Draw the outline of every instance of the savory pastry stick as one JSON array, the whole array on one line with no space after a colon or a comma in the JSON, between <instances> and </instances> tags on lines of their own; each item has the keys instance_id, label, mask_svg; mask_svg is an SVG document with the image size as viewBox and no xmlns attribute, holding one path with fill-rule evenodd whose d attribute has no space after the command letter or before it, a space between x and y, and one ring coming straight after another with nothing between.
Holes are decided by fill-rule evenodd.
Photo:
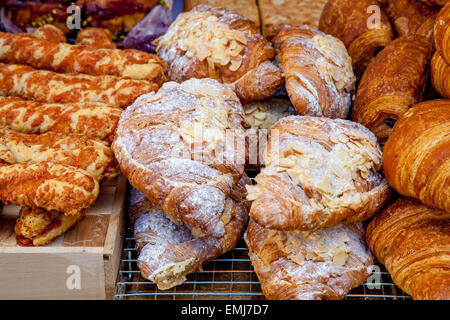
<instances>
[{"instance_id":1,"label":"savory pastry stick","mask_svg":"<svg viewBox=\"0 0 450 320\"><path fill-rule=\"evenodd\" d=\"M180 82L193 78L212 78L222 83L231 85L243 103L253 100L260 100L269 96L283 82L281 71L269 61L275 57L275 52L270 43L258 33L258 27L247 18L225 8L214 8L204 5L199 5L190 11L180 14L164 35L155 40L157 54L166 61L170 80Z\"/></svg>"},{"instance_id":2,"label":"savory pastry stick","mask_svg":"<svg viewBox=\"0 0 450 320\"><path fill-rule=\"evenodd\" d=\"M431 45L423 36L410 36L397 38L378 54L374 60L368 66L359 84L352 112L352 120L362 124L371 130L377 137L382 146L391 133L395 121L413 105L421 99L428 76L427 66L433 50Z\"/></svg>"},{"instance_id":3,"label":"savory pastry stick","mask_svg":"<svg viewBox=\"0 0 450 320\"><path fill-rule=\"evenodd\" d=\"M56 42L64 43L67 42L64 32L55 26L50 24L46 24L46 25L40 27L35 30L32 34L35 37L51 41Z\"/></svg>"},{"instance_id":4,"label":"savory pastry stick","mask_svg":"<svg viewBox=\"0 0 450 320\"><path fill-rule=\"evenodd\" d=\"M375 136L365 127L347 120L300 116L291 116L282 119L271 129L264 157L266 167L255 178L256 186L247 186L249 191L248 200L254 200L249 215L260 225L266 228L284 230L314 230L319 228L335 226L339 224L362 221L370 217L383 207L390 195L390 188L381 173L382 155Z\"/></svg>"},{"instance_id":5,"label":"savory pastry stick","mask_svg":"<svg viewBox=\"0 0 450 320\"><path fill-rule=\"evenodd\" d=\"M92 48L96 48L101 49L99 48L110 49L116 49L116 46L112 39L112 34L108 29L102 28L97 28L89 27L80 30L77 35L75 43L77 45L81 45Z\"/></svg>"},{"instance_id":6,"label":"savory pastry stick","mask_svg":"<svg viewBox=\"0 0 450 320\"><path fill-rule=\"evenodd\" d=\"M278 59L285 78L285 87L292 103L299 114L303 115L322 116L330 118L346 118L350 108L356 79L353 72L351 59L343 43L338 39L305 25L299 27L283 28L272 41L279 51Z\"/></svg>"},{"instance_id":7,"label":"savory pastry stick","mask_svg":"<svg viewBox=\"0 0 450 320\"><path fill-rule=\"evenodd\" d=\"M26 100L16 97L0 97L0 127L10 129L19 132L31 134L36 134L48 132L57 132L69 134L82 134L90 138L97 138L103 140L109 144L112 142L122 109L101 103L85 103L49 104Z\"/></svg>"},{"instance_id":8,"label":"savory pastry stick","mask_svg":"<svg viewBox=\"0 0 450 320\"><path fill-rule=\"evenodd\" d=\"M225 231L225 226L221 219L224 214L226 200L235 184L243 174L245 161L245 137L243 128L244 118L242 107L238 98L232 90L212 79L191 79L180 84L173 82L165 83L157 93L144 95L122 113L112 147L122 171L127 177L131 185L146 195L155 205L176 220L182 220L192 230L195 236L211 235L221 237Z\"/></svg>"},{"instance_id":9,"label":"savory pastry stick","mask_svg":"<svg viewBox=\"0 0 450 320\"><path fill-rule=\"evenodd\" d=\"M380 262L385 265L391 276L394 283L416 300L450 300L450 213L448 212L430 209L415 199L400 198L375 217L368 226L367 233L367 243Z\"/></svg>"},{"instance_id":10,"label":"savory pastry stick","mask_svg":"<svg viewBox=\"0 0 450 320\"><path fill-rule=\"evenodd\" d=\"M119 107L126 107L133 103L136 98L143 94L158 90L158 84L142 80L136 80L110 76L92 76L80 74L62 74L44 70L37 70L27 66L21 65L9 65L0 63L0 95L5 96L16 96L40 102L55 103L66 103L77 102L81 103L94 102L100 102Z\"/></svg>"},{"instance_id":11,"label":"savory pastry stick","mask_svg":"<svg viewBox=\"0 0 450 320\"><path fill-rule=\"evenodd\" d=\"M343 299L351 289L360 285L369 277L374 260L364 241L364 228L362 223L343 225L311 231L294 231L290 232L266 229L259 225L251 218L244 238L249 249L249 256L260 281L262 290L266 298L272 300L332 300Z\"/></svg>"},{"instance_id":12,"label":"savory pastry stick","mask_svg":"<svg viewBox=\"0 0 450 320\"><path fill-rule=\"evenodd\" d=\"M404 114L397 122L391 135L384 148L383 161L383 167L385 175L390 185L400 194L419 199L427 206L450 212L450 104L450 100L431 100L416 105Z\"/></svg>"},{"instance_id":13,"label":"savory pastry stick","mask_svg":"<svg viewBox=\"0 0 450 320\"><path fill-rule=\"evenodd\" d=\"M165 72L166 67L164 62L157 56L144 52L132 49L93 49L88 47L55 42L38 38L28 34L16 34L0 32L0 61L5 63L16 64L24 64L35 68L48 70L63 73L82 73L92 75L110 75L130 78L131 79L152 81L160 86L166 79Z\"/></svg>"},{"instance_id":14,"label":"savory pastry stick","mask_svg":"<svg viewBox=\"0 0 450 320\"><path fill-rule=\"evenodd\" d=\"M435 46L441 57L445 60L447 64L450 64L450 40L449 42L450 36L450 2L445 7L441 9L436 19L434 27L434 40Z\"/></svg>"},{"instance_id":15,"label":"savory pastry stick","mask_svg":"<svg viewBox=\"0 0 450 320\"><path fill-rule=\"evenodd\" d=\"M450 99L450 65L445 62L437 51L436 50L431 61L431 71L430 75L432 84L434 89L443 97Z\"/></svg>"},{"instance_id":16,"label":"savory pastry stick","mask_svg":"<svg viewBox=\"0 0 450 320\"><path fill-rule=\"evenodd\" d=\"M328 0L258 0L258 2L261 14L263 34L266 37L270 39L274 37L282 27L289 26L297 26L305 24L311 27L318 28L320 15L327 1Z\"/></svg>"},{"instance_id":17,"label":"savory pastry stick","mask_svg":"<svg viewBox=\"0 0 450 320\"><path fill-rule=\"evenodd\" d=\"M77 215L83 209L90 207L98 196L99 188L97 180L81 169L48 162L44 163L21 163L17 164L0 166L0 200L4 203L11 203L15 205L29 207L39 207L49 211L54 210L69 215Z\"/></svg>"},{"instance_id":18,"label":"savory pastry stick","mask_svg":"<svg viewBox=\"0 0 450 320\"><path fill-rule=\"evenodd\" d=\"M105 145L102 141L94 139L90 139L83 135L78 135L50 132L37 135L20 133L5 129L0 129L0 159L9 164L39 162L51 162L82 169L93 177L99 180L103 178L115 178L120 172L118 165L111 148Z\"/></svg>"},{"instance_id":19,"label":"savory pastry stick","mask_svg":"<svg viewBox=\"0 0 450 320\"><path fill-rule=\"evenodd\" d=\"M200 4L204 4L208 5L212 7L220 7L228 9L238 13L250 19L254 23L258 26L260 25L258 8L255 0L184 0L184 11L190 11L195 7Z\"/></svg>"},{"instance_id":20,"label":"savory pastry stick","mask_svg":"<svg viewBox=\"0 0 450 320\"><path fill-rule=\"evenodd\" d=\"M345 0L330 0L325 6L320 18L319 29L323 32L338 38L344 43L352 59L354 71L358 78L361 77L370 61L375 57L377 53L393 40L394 36L394 31L388 17L377 0L361 0L357 1ZM378 9L380 14L379 19L370 24L369 21L376 11ZM372 24L378 23L377 26Z\"/></svg>"},{"instance_id":21,"label":"savory pastry stick","mask_svg":"<svg viewBox=\"0 0 450 320\"><path fill-rule=\"evenodd\" d=\"M34 207L26 207L21 209L14 228L16 235L17 243L22 246L40 246L45 245L51 242L56 238L75 226L78 222L82 220L85 214L86 210L83 210L73 215L68 216L56 211L46 211L40 208Z\"/></svg>"},{"instance_id":22,"label":"savory pastry stick","mask_svg":"<svg viewBox=\"0 0 450 320\"><path fill-rule=\"evenodd\" d=\"M225 233L222 237L206 236L196 238L187 226L182 224L174 224L163 211L155 209L150 201L140 194L141 201L133 204L130 209L135 220L134 225L134 233L139 254L137 264L144 278L154 281L158 286L158 288L163 290L171 288L182 283L186 280L186 275L196 271L208 262L220 255L234 248L244 231L248 215L248 208L244 202L231 199L226 200L224 217ZM244 184L252 182L246 177L239 187L239 191L245 199L245 191ZM136 197L134 189L131 198Z\"/></svg>"}]
</instances>

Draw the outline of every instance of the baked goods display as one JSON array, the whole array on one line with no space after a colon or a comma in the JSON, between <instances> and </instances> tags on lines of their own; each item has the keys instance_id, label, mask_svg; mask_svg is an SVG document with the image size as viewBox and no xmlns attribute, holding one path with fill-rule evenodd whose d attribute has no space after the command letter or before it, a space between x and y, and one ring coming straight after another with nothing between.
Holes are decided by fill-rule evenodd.
<instances>
[{"instance_id":1,"label":"baked goods display","mask_svg":"<svg viewBox=\"0 0 450 320\"><path fill-rule=\"evenodd\" d=\"M395 121L411 107L421 100L428 77L428 66L432 52L432 46L426 38L416 35L397 38L382 50L368 66L359 84L352 112L352 119L370 129L377 137L380 144L384 144L391 133Z\"/></svg>"},{"instance_id":2,"label":"baked goods display","mask_svg":"<svg viewBox=\"0 0 450 320\"><path fill-rule=\"evenodd\" d=\"M450 4L446 4L440 11L436 19L434 27L434 41L436 49L439 54L444 60L448 64L450 64L450 45L448 40L450 36Z\"/></svg>"},{"instance_id":3,"label":"baked goods display","mask_svg":"<svg viewBox=\"0 0 450 320\"><path fill-rule=\"evenodd\" d=\"M279 51L278 60L284 75L286 90L293 105L300 115L322 116L332 118L346 118L350 108L355 82L351 60L343 43L338 39L305 25L300 27L283 28L272 41Z\"/></svg>"},{"instance_id":4,"label":"baked goods display","mask_svg":"<svg viewBox=\"0 0 450 320\"><path fill-rule=\"evenodd\" d=\"M403 195L419 199L422 203L430 207L450 212L450 147L450 100L431 100L416 105L405 113L396 123L390 137L385 146L383 156L384 172L389 183L397 192Z\"/></svg>"},{"instance_id":5,"label":"baked goods display","mask_svg":"<svg viewBox=\"0 0 450 320\"><path fill-rule=\"evenodd\" d=\"M334 36L343 41L352 59L354 72L360 78L368 65L376 55L380 51L394 39L394 31L387 15L377 0L361 0L357 1L339 0L330 0L325 6L320 17L319 30L323 32ZM379 21L369 22L376 9L380 11ZM379 22L377 27L372 25Z\"/></svg>"},{"instance_id":6,"label":"baked goods display","mask_svg":"<svg viewBox=\"0 0 450 320\"><path fill-rule=\"evenodd\" d=\"M428 208L416 200L407 198L400 198L375 217L368 227L367 232L367 242L379 261L384 264L391 275L394 283L417 300L450 300L450 258L449 254L450 246L450 213Z\"/></svg>"},{"instance_id":7,"label":"baked goods display","mask_svg":"<svg viewBox=\"0 0 450 320\"><path fill-rule=\"evenodd\" d=\"M170 80L180 82L192 78L211 78L232 86L234 90L243 103L266 98L278 87L282 84L282 78L281 71L269 61L275 57L275 52L270 43L258 33L258 27L247 18L224 8L213 8L206 5L199 5L190 11L180 14L170 26L167 32L155 41L157 54L167 63Z\"/></svg>"},{"instance_id":8,"label":"baked goods display","mask_svg":"<svg viewBox=\"0 0 450 320\"><path fill-rule=\"evenodd\" d=\"M244 238L249 249L250 258L260 281L262 290L267 299L276 300L329 300L343 299L351 289L358 286L364 282L370 274L370 267L374 262L374 258L364 242L365 231L362 223L349 224L326 228L315 231L295 231L291 232L267 229L261 227L251 218Z\"/></svg>"},{"instance_id":9,"label":"baked goods display","mask_svg":"<svg viewBox=\"0 0 450 320\"><path fill-rule=\"evenodd\" d=\"M314 230L319 228L335 226L339 224L361 221L370 217L383 207L390 195L389 186L381 173L382 155L374 135L363 126L346 120L337 120L315 117L290 116L280 120L271 129L264 158L266 167L255 177L256 185L248 187L249 191L248 199L253 201L249 215L262 227L281 230Z\"/></svg>"}]
</instances>

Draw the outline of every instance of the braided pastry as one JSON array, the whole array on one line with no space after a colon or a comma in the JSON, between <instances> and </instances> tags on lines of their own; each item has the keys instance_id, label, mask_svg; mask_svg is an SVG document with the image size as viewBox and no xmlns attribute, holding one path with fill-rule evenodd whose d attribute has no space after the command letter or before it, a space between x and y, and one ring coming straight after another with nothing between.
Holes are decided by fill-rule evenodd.
<instances>
[{"instance_id":1,"label":"braided pastry","mask_svg":"<svg viewBox=\"0 0 450 320\"><path fill-rule=\"evenodd\" d=\"M264 158L266 166L255 179L256 186L247 186L249 192L248 199L253 200L250 215L261 227L283 230L311 230L364 220L376 213L388 200L390 192L387 182L381 175L381 153L375 137L370 131L358 124L346 120L309 117L291 116L282 119L271 129L268 144Z\"/></svg>"},{"instance_id":2,"label":"braided pastry","mask_svg":"<svg viewBox=\"0 0 450 320\"><path fill-rule=\"evenodd\" d=\"M303 115L322 116L332 118L346 118L350 107L355 81L350 58L343 43L337 39L305 25L301 27L283 28L273 40L274 44L279 51L278 59L284 74L286 90L293 105L299 114Z\"/></svg>"},{"instance_id":3,"label":"braided pastry","mask_svg":"<svg viewBox=\"0 0 450 320\"><path fill-rule=\"evenodd\" d=\"M418 36L399 37L382 50L368 66L360 82L352 112L352 120L362 124L371 130L377 137L380 144L384 144L391 133L395 121L412 106L419 101L422 97L428 75L427 67L433 49L431 45L424 37Z\"/></svg>"},{"instance_id":4,"label":"braided pastry","mask_svg":"<svg viewBox=\"0 0 450 320\"><path fill-rule=\"evenodd\" d=\"M319 25L319 30L338 38L343 41L353 62L353 69L358 78L362 76L367 66L380 50L390 43L394 37L394 32L388 17L384 11L379 5L378 0L361 0L357 1L345 0L330 0L325 6L322 12ZM370 9L375 6L380 10L379 27L373 28L367 23L373 13Z\"/></svg>"},{"instance_id":5,"label":"braided pastry","mask_svg":"<svg viewBox=\"0 0 450 320\"><path fill-rule=\"evenodd\" d=\"M433 100L416 105L403 115L397 122L391 135L384 148L383 161L383 169L389 183L399 194L419 199L426 205L438 209L450 212L450 135L450 100Z\"/></svg>"},{"instance_id":6,"label":"braided pastry","mask_svg":"<svg viewBox=\"0 0 450 320\"><path fill-rule=\"evenodd\" d=\"M450 64L450 3L447 3L440 11L436 19L434 27L434 36L435 46L440 55L445 61L448 64Z\"/></svg>"},{"instance_id":7,"label":"braided pastry","mask_svg":"<svg viewBox=\"0 0 450 320\"><path fill-rule=\"evenodd\" d=\"M367 243L380 262L384 264L391 275L394 283L417 300L450 300L450 213L428 208L416 200L407 198L400 198L373 219L367 228Z\"/></svg>"},{"instance_id":8,"label":"braided pastry","mask_svg":"<svg viewBox=\"0 0 450 320\"><path fill-rule=\"evenodd\" d=\"M441 96L446 98L450 98L450 65L445 62L439 54L438 52L435 52L431 61L431 71L430 76L433 87Z\"/></svg>"},{"instance_id":9,"label":"braided pastry","mask_svg":"<svg viewBox=\"0 0 450 320\"><path fill-rule=\"evenodd\" d=\"M149 200L176 220L183 220L196 236L208 235L223 236L225 229L221 218L224 213L225 201L234 185L243 173L245 161L245 137L243 129L244 119L243 110L239 100L234 92L213 79L192 79L179 84L172 82L166 82L158 92L141 96L136 102L122 113L112 147L123 172L134 187L146 195Z\"/></svg>"},{"instance_id":10,"label":"braided pastry","mask_svg":"<svg viewBox=\"0 0 450 320\"><path fill-rule=\"evenodd\" d=\"M199 5L190 11L179 15L163 36L155 40L157 54L166 61L170 80L180 82L193 78L213 78L225 84L230 84L243 103L253 100L259 100L267 97L278 87L282 84L282 78L281 71L268 60L275 58L275 52L270 43L259 34L257 26L248 19L232 11L222 8L213 8L206 5Z\"/></svg>"}]
</instances>

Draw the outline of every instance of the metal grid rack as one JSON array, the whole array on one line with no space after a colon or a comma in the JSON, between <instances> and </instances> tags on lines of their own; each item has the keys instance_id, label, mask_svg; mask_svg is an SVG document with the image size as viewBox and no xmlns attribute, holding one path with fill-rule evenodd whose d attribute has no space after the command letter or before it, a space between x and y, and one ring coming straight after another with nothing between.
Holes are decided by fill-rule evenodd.
<instances>
[{"instance_id":1,"label":"metal grid rack","mask_svg":"<svg viewBox=\"0 0 450 320\"><path fill-rule=\"evenodd\" d=\"M198 271L187 276L187 281L183 284L169 290L159 290L155 284L142 277L136 263L137 255L134 238L130 228L128 228L125 239L116 291L114 298L122 300L131 299L171 300L182 299L198 300L202 299L215 300L237 300L241 299L258 300L264 299L257 276L254 271L248 256L248 250L243 239L239 241L235 249L222 255L204 266L202 271ZM377 283L371 283L378 289L369 289L368 285L364 284L354 289L347 295L346 299L351 300L403 300L411 298L393 284L390 275L381 265L381 270L378 274L381 281Z\"/></svg>"}]
</instances>

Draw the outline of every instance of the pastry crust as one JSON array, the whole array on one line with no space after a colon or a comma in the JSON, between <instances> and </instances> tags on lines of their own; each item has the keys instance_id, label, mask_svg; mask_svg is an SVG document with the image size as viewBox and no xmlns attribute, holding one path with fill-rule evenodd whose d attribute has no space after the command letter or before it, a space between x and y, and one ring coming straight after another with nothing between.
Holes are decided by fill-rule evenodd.
<instances>
[{"instance_id":1,"label":"pastry crust","mask_svg":"<svg viewBox=\"0 0 450 320\"><path fill-rule=\"evenodd\" d=\"M390 196L390 190L386 180L381 174L381 152L373 134L361 125L346 120L309 117L292 116L281 119L271 130L264 158L266 166L255 179L257 185L248 187L249 192L248 199L253 200L250 215L261 227L283 230L311 230L365 220L382 208Z\"/></svg>"},{"instance_id":2,"label":"pastry crust","mask_svg":"<svg viewBox=\"0 0 450 320\"><path fill-rule=\"evenodd\" d=\"M450 1L448 0L419 0L422 2L431 6L443 6Z\"/></svg>"},{"instance_id":3,"label":"pastry crust","mask_svg":"<svg viewBox=\"0 0 450 320\"><path fill-rule=\"evenodd\" d=\"M52 163L23 163L0 166L0 200L5 204L11 203L15 205L29 207L39 207L49 211L54 210L69 215L77 215L82 210L90 207L98 196L99 188L98 181L84 171L78 168Z\"/></svg>"},{"instance_id":4,"label":"pastry crust","mask_svg":"<svg viewBox=\"0 0 450 320\"><path fill-rule=\"evenodd\" d=\"M240 196L240 200L227 199L224 214L225 234L220 237L209 236L197 237L193 236L189 228L183 224L179 225L171 221L163 211L155 209L152 203L134 189L132 190L131 199L138 198L130 208L134 222L134 233L139 254L137 264L144 278L154 281L161 290L169 289L184 282L187 274L197 271L206 263L235 247L244 230L248 216L248 207L245 202L245 184L251 184L250 178L244 177L238 185L235 191Z\"/></svg>"},{"instance_id":5,"label":"pastry crust","mask_svg":"<svg viewBox=\"0 0 450 320\"><path fill-rule=\"evenodd\" d=\"M58 42L65 43L67 40L65 36L64 32L55 26L50 24L46 24L46 25L40 27L35 30L32 34L35 37L55 42Z\"/></svg>"},{"instance_id":6,"label":"pastry crust","mask_svg":"<svg viewBox=\"0 0 450 320\"><path fill-rule=\"evenodd\" d=\"M122 109L101 103L78 103L56 104L49 104L26 100L16 97L0 97L0 127L10 129L18 132L30 134L37 134L49 132L56 132L68 134L82 134L89 138L97 138L103 140L109 144L112 142L118 122L122 113Z\"/></svg>"},{"instance_id":7,"label":"pastry crust","mask_svg":"<svg viewBox=\"0 0 450 320\"><path fill-rule=\"evenodd\" d=\"M450 294L450 222L450 213L428 208L416 200L407 198L400 198L373 219L367 230L367 243L380 262L384 264L391 275L394 283L416 300L450 300Z\"/></svg>"},{"instance_id":8,"label":"pastry crust","mask_svg":"<svg viewBox=\"0 0 450 320\"><path fill-rule=\"evenodd\" d=\"M428 64L433 50L431 45L424 37L418 36L399 37L382 50L368 66L359 84L352 113L352 120L362 124L371 130L377 137L382 146L391 133L393 125L397 119L422 98L428 75Z\"/></svg>"},{"instance_id":9,"label":"pastry crust","mask_svg":"<svg viewBox=\"0 0 450 320\"><path fill-rule=\"evenodd\" d=\"M259 7L261 12L261 16L263 31L263 35L269 39L274 37L282 27L289 26L297 26L305 24L318 29L320 15L327 1L328 0L258 0Z\"/></svg>"},{"instance_id":10,"label":"pastry crust","mask_svg":"<svg viewBox=\"0 0 450 320\"><path fill-rule=\"evenodd\" d=\"M97 28L89 27L80 30L77 35L75 43L77 45L82 45L93 49L97 48L112 49L116 49L116 46L112 39L112 34L108 29L102 28Z\"/></svg>"},{"instance_id":11,"label":"pastry crust","mask_svg":"<svg viewBox=\"0 0 450 320\"><path fill-rule=\"evenodd\" d=\"M437 50L441 56L446 62L448 64L450 64L450 3L447 3L440 11L436 19L434 27L434 42Z\"/></svg>"},{"instance_id":12,"label":"pastry crust","mask_svg":"<svg viewBox=\"0 0 450 320\"><path fill-rule=\"evenodd\" d=\"M325 6L322 12L319 25L319 30L336 37L344 43L352 59L354 72L360 78L364 72L367 66L380 50L390 43L394 37L394 31L387 15L377 0L361 0L357 1L339 0L330 0ZM378 8L380 13L379 20L379 27L374 28L368 23L375 12L373 8Z\"/></svg>"},{"instance_id":13,"label":"pastry crust","mask_svg":"<svg viewBox=\"0 0 450 320\"><path fill-rule=\"evenodd\" d=\"M249 255L261 284L262 291L267 299L274 300L330 300L343 299L351 289L358 286L364 282L370 274L370 267L374 262L373 257L364 242L364 229L361 223L350 224L321 229L311 232L289 232L266 229L259 225L251 218L245 236L245 240L249 249Z\"/></svg>"},{"instance_id":14,"label":"pastry crust","mask_svg":"<svg viewBox=\"0 0 450 320\"><path fill-rule=\"evenodd\" d=\"M450 139L449 135L450 129L450 100L433 100L418 104L405 113L395 124L393 132L384 148L383 163L384 172L389 183L396 191L403 195L420 199L425 205L450 212Z\"/></svg>"},{"instance_id":15,"label":"pastry crust","mask_svg":"<svg viewBox=\"0 0 450 320\"><path fill-rule=\"evenodd\" d=\"M445 62L440 55L439 52L435 52L431 61L431 81L434 89L443 97L450 99L450 65Z\"/></svg>"},{"instance_id":16,"label":"pastry crust","mask_svg":"<svg viewBox=\"0 0 450 320\"><path fill-rule=\"evenodd\" d=\"M279 51L278 59L284 75L286 89L292 103L299 114L303 115L322 116L330 118L346 118L350 107L356 78L353 73L351 60L343 43L338 39L305 25L300 27L283 28L273 40L274 44Z\"/></svg>"},{"instance_id":17,"label":"pastry crust","mask_svg":"<svg viewBox=\"0 0 450 320\"><path fill-rule=\"evenodd\" d=\"M155 40L158 55L166 61L170 80L180 82L193 78L213 78L222 83L231 85L243 103L253 100L259 100L267 97L283 82L280 70L268 61L275 57L275 52L270 43L258 33L258 27L248 19L232 11L222 8L214 8L204 5L199 5L190 11L180 14L163 36Z\"/></svg>"},{"instance_id":18,"label":"pastry crust","mask_svg":"<svg viewBox=\"0 0 450 320\"><path fill-rule=\"evenodd\" d=\"M123 173L127 176L130 184L146 195L149 200L176 220L183 220L193 231L196 236L206 235L223 236L225 229L220 219L224 215L225 201L232 189L243 173L245 161L244 114L239 100L233 91L213 79L191 79L180 84L173 82L165 83L158 92L141 96L135 103L123 112L112 147Z\"/></svg>"},{"instance_id":19,"label":"pastry crust","mask_svg":"<svg viewBox=\"0 0 450 320\"><path fill-rule=\"evenodd\" d=\"M204 4L208 5L212 7L221 7L238 13L250 19L255 25L259 27L260 23L258 8L256 4L256 0L184 0L184 7L185 11L190 11L195 7L200 4Z\"/></svg>"},{"instance_id":20,"label":"pastry crust","mask_svg":"<svg viewBox=\"0 0 450 320\"><path fill-rule=\"evenodd\" d=\"M23 65L11 65L0 63L0 96L16 96L40 102L55 103L67 103L78 102L82 103L93 102L99 102L119 107L126 107L133 103L135 99L143 94L150 92L155 91L159 88L158 84L142 80L135 80L112 76L92 76L81 74L62 74L44 70L39 70Z\"/></svg>"}]
</instances>

